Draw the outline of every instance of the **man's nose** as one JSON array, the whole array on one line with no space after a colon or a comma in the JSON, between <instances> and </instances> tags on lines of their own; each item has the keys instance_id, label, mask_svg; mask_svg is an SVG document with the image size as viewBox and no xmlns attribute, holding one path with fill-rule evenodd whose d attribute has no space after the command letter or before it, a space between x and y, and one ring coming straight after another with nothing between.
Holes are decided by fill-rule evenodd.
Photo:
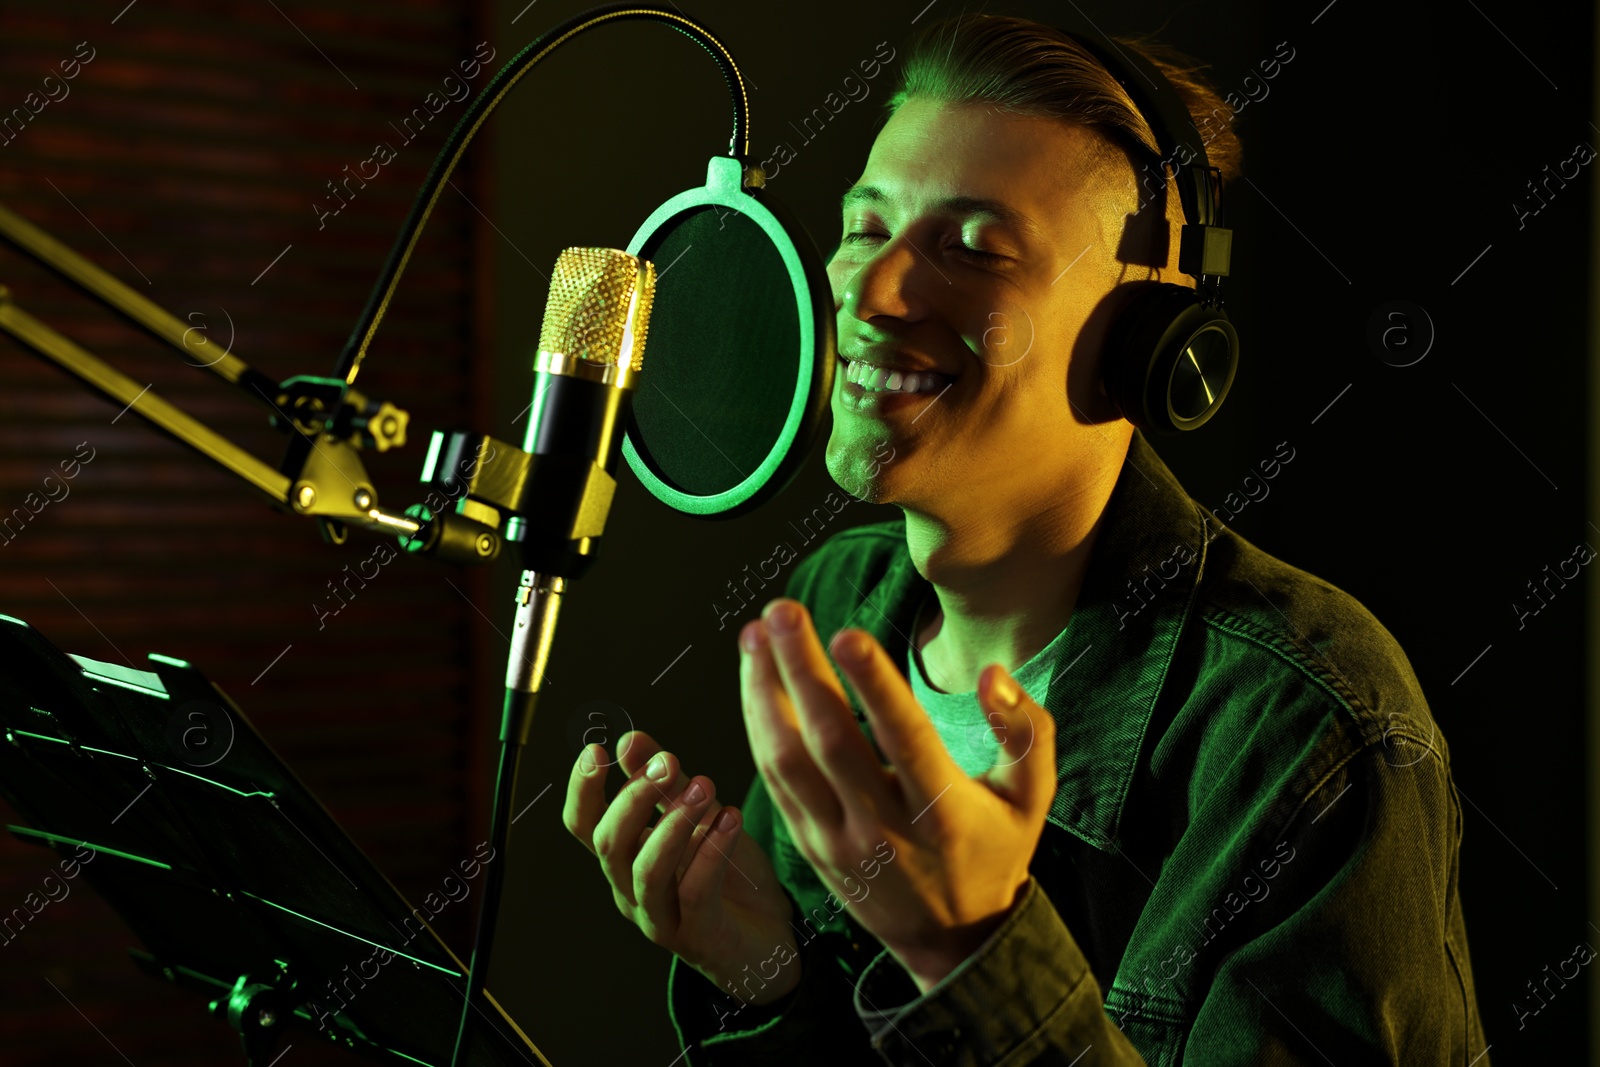
<instances>
[{"instance_id":1,"label":"man's nose","mask_svg":"<svg viewBox=\"0 0 1600 1067\"><path fill-rule=\"evenodd\" d=\"M845 280L843 295L836 298L836 309L845 311L863 321L885 316L913 321L924 317L928 307L926 292L930 279L937 281L934 266L903 234L885 242Z\"/></svg>"}]
</instances>

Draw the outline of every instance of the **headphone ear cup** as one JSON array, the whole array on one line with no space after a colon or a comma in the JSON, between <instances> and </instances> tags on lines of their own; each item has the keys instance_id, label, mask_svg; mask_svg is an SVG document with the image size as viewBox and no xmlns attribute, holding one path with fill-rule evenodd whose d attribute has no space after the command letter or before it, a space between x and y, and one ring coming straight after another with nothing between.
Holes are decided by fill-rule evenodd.
<instances>
[{"instance_id":1,"label":"headphone ear cup","mask_svg":"<svg viewBox=\"0 0 1600 1067\"><path fill-rule=\"evenodd\" d=\"M1143 431L1170 434L1199 428L1217 412L1232 385L1238 363L1239 345L1236 331L1222 308L1204 306L1195 289L1170 283L1144 282L1117 316L1107 335L1102 376L1108 393L1120 414Z\"/></svg>"}]
</instances>

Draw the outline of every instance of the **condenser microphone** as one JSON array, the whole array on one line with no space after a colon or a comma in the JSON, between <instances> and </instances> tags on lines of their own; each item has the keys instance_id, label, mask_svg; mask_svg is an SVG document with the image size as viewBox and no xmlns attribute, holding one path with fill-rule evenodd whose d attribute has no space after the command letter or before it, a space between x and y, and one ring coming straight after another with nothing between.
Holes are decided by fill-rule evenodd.
<instances>
[{"instance_id":1,"label":"condenser microphone","mask_svg":"<svg viewBox=\"0 0 1600 1067\"><path fill-rule=\"evenodd\" d=\"M588 569L611 508L631 399L642 367L656 278L654 263L612 248L567 248L556 261L534 364L534 384L525 439L526 468L516 495L523 503L506 522L504 538L520 549L523 567L507 672L507 691L524 695L536 694L541 683L565 583ZM504 732L514 737L526 731L526 717L508 715Z\"/></svg>"},{"instance_id":2,"label":"condenser microphone","mask_svg":"<svg viewBox=\"0 0 1600 1067\"><path fill-rule=\"evenodd\" d=\"M655 289L655 264L614 248L567 248L557 259L533 365L535 378L523 451L530 457L518 512L506 521L506 542L519 546L524 569L571 580L588 568L610 511L632 397L642 366Z\"/></svg>"}]
</instances>

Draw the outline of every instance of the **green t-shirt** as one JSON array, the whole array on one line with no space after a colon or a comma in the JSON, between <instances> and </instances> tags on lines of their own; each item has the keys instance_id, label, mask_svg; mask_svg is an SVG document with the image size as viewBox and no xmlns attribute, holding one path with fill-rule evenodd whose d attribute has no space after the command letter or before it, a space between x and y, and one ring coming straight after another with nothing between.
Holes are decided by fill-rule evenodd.
<instances>
[{"instance_id":1,"label":"green t-shirt","mask_svg":"<svg viewBox=\"0 0 1600 1067\"><path fill-rule=\"evenodd\" d=\"M969 776L977 777L991 768L1001 753L1000 743L987 719L976 690L959 693L947 692L928 679L919 649L911 648L908 677L915 698L926 711L953 759ZM1049 688L1069 631L1064 630L1023 666L1008 671L1035 702L1050 711ZM930 599L922 602L912 634L917 635L937 602Z\"/></svg>"}]
</instances>

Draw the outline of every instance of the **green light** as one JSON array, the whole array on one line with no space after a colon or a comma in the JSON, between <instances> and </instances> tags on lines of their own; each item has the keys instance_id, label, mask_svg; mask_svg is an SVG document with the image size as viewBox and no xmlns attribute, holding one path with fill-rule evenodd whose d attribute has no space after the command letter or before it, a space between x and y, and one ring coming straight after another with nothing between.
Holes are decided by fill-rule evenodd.
<instances>
[{"instance_id":1,"label":"green light","mask_svg":"<svg viewBox=\"0 0 1600 1067\"><path fill-rule=\"evenodd\" d=\"M109 756L138 762L138 758L127 753L100 749L90 746L85 745L81 746L83 751L95 754Z\"/></svg>"},{"instance_id":2,"label":"green light","mask_svg":"<svg viewBox=\"0 0 1600 1067\"><path fill-rule=\"evenodd\" d=\"M191 669L191 664L182 660L156 653L148 653L147 658L152 661L180 668L187 669Z\"/></svg>"},{"instance_id":3,"label":"green light","mask_svg":"<svg viewBox=\"0 0 1600 1067\"><path fill-rule=\"evenodd\" d=\"M181 768L162 764L156 764L164 771L189 777L221 790L231 793L241 798L260 797L271 800L276 794L271 791L243 791L206 777ZM101 749L91 746L83 745L82 750L90 753L137 761L141 758L126 753ZM57 738L33 734L15 729L13 734L49 741L53 741L65 744L70 743Z\"/></svg>"},{"instance_id":4,"label":"green light","mask_svg":"<svg viewBox=\"0 0 1600 1067\"><path fill-rule=\"evenodd\" d=\"M554 386L550 375L535 375L532 398L529 408L529 420L522 447L523 451L533 455L536 451L536 438L544 419L544 413L549 404L549 396Z\"/></svg>"},{"instance_id":5,"label":"green light","mask_svg":"<svg viewBox=\"0 0 1600 1067\"><path fill-rule=\"evenodd\" d=\"M14 729L9 732L18 737L26 737L34 740L52 742L69 746L70 742L62 738L36 734L28 731L18 729ZM36 711L41 711L41 709L29 709Z\"/></svg>"},{"instance_id":6,"label":"green light","mask_svg":"<svg viewBox=\"0 0 1600 1067\"><path fill-rule=\"evenodd\" d=\"M276 795L271 791L242 791L195 773L176 767L161 765L163 770L173 773L181 774L198 780L219 789L224 790L242 798L259 797L270 799Z\"/></svg>"},{"instance_id":7,"label":"green light","mask_svg":"<svg viewBox=\"0 0 1600 1067\"><path fill-rule=\"evenodd\" d=\"M427 484L433 480L438 460L444 441L444 435L442 431L435 430L432 435L427 456L421 474L420 481Z\"/></svg>"},{"instance_id":8,"label":"green light","mask_svg":"<svg viewBox=\"0 0 1600 1067\"><path fill-rule=\"evenodd\" d=\"M422 503L409 505L403 514L424 526L433 520L434 516L432 510ZM424 547L424 541L421 536L400 534L398 538L403 548L408 552L420 552Z\"/></svg>"},{"instance_id":9,"label":"green light","mask_svg":"<svg viewBox=\"0 0 1600 1067\"><path fill-rule=\"evenodd\" d=\"M165 699L170 698L157 674L97 661L73 654L68 655L83 668L84 675L88 678L129 689L136 692Z\"/></svg>"},{"instance_id":10,"label":"green light","mask_svg":"<svg viewBox=\"0 0 1600 1067\"><path fill-rule=\"evenodd\" d=\"M53 844L67 845L76 848L88 847L96 853L109 855L171 871L172 867L164 863L105 846L92 844L86 841L74 841L70 838L25 827L9 825L5 828L16 836L25 839L36 839Z\"/></svg>"}]
</instances>

